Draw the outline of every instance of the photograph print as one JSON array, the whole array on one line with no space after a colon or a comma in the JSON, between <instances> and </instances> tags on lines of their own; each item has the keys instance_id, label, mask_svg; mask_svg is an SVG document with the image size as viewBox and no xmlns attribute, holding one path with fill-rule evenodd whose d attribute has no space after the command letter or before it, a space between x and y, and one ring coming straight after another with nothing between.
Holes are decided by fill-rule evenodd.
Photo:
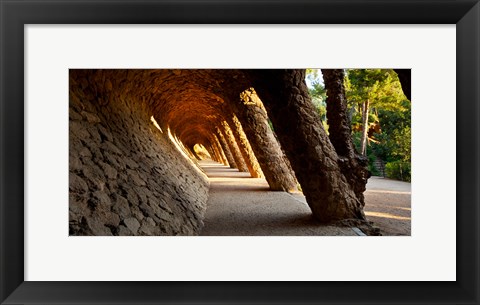
<instances>
[{"instance_id":1,"label":"photograph print","mask_svg":"<svg viewBox=\"0 0 480 305\"><path fill-rule=\"evenodd\" d=\"M331 69L309 68L296 69L69 69L69 236L411 236L411 69Z\"/></svg>"}]
</instances>

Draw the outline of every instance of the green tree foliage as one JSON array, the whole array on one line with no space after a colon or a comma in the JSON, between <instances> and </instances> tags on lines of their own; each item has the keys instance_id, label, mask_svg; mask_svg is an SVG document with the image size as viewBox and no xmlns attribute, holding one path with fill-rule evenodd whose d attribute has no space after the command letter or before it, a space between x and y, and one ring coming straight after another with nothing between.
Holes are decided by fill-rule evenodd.
<instances>
[{"instance_id":1,"label":"green tree foliage","mask_svg":"<svg viewBox=\"0 0 480 305\"><path fill-rule=\"evenodd\" d=\"M312 102L320 117L325 128L328 129L328 127L326 124L326 92L321 73L319 69L306 69L306 79L309 92Z\"/></svg>"},{"instance_id":2,"label":"green tree foliage","mask_svg":"<svg viewBox=\"0 0 480 305\"><path fill-rule=\"evenodd\" d=\"M346 90L347 100L350 102L352 111L361 114L355 118L357 126L356 130L361 129L362 133L360 144L360 152L365 155L366 151L368 132L372 125L378 124L378 109L384 109L399 110L400 103L405 97L396 73L390 69L351 69L347 71L346 84ZM360 123L357 122L360 117Z\"/></svg>"},{"instance_id":3,"label":"green tree foliage","mask_svg":"<svg viewBox=\"0 0 480 305\"><path fill-rule=\"evenodd\" d=\"M389 110L379 109L379 119L381 122L381 132L377 137L380 145L374 145L374 149L373 152L379 157L386 161L395 161L397 160L406 162L410 162L411 158L411 116L410 101L406 100L402 100L402 110Z\"/></svg>"},{"instance_id":4,"label":"green tree foliage","mask_svg":"<svg viewBox=\"0 0 480 305\"><path fill-rule=\"evenodd\" d=\"M379 174L378 169L373 167L373 163L377 158L386 162L385 170L388 177L401 180L410 181L411 143L411 102L404 96L398 77L392 69L351 69L347 71L345 82L347 99L351 117L353 138L358 150L362 151L362 144L365 144L364 150L370 162L370 170L375 174ZM370 142L369 146L365 145Z\"/></svg>"},{"instance_id":5,"label":"green tree foliage","mask_svg":"<svg viewBox=\"0 0 480 305\"><path fill-rule=\"evenodd\" d=\"M397 75L392 69L346 69L345 86L346 94L352 130L352 139L358 151L362 150L362 141L365 145L364 150L369 162L369 170L375 175L384 174L373 165L378 158L386 163L384 170L388 178L410 181L411 157L411 103L404 95ZM312 101L327 130L326 119L326 93L320 69L306 69L306 81Z\"/></svg>"},{"instance_id":6,"label":"green tree foliage","mask_svg":"<svg viewBox=\"0 0 480 305\"><path fill-rule=\"evenodd\" d=\"M405 108L401 102L406 98L402 90L397 74L391 69L347 69L346 78L345 82L347 99L351 105L355 104L360 105L367 100L370 100L371 108L379 107L386 110L404 110Z\"/></svg>"}]
</instances>

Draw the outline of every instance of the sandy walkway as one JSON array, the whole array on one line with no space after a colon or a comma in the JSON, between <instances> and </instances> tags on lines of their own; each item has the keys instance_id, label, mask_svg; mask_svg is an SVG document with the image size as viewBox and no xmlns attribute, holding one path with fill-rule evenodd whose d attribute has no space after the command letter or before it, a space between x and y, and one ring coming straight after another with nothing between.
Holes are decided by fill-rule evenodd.
<instances>
[{"instance_id":1,"label":"sandy walkway","mask_svg":"<svg viewBox=\"0 0 480 305\"><path fill-rule=\"evenodd\" d=\"M340 235L351 236L359 235L351 228L345 227L327 226L320 224L312 217L310 209L306 204L305 197L300 193L291 195L285 192L271 192L265 179L250 178L249 173L241 173L236 170L211 161L201 161L200 163L209 177L211 185L205 218L205 226L200 235L215 236L263 236L267 235L282 236L336 236ZM370 221L374 221L384 235L408 235L410 231L409 217L410 213L409 195L403 193L407 191L407 186L392 186L389 179L372 179L368 186L366 212ZM400 222L403 226L401 230L396 229ZM385 193L385 190L392 191L396 193ZM386 209L380 208L386 204Z\"/></svg>"},{"instance_id":2,"label":"sandy walkway","mask_svg":"<svg viewBox=\"0 0 480 305\"><path fill-rule=\"evenodd\" d=\"M368 220L372 222L381 229L383 235L411 235L411 184L406 182L399 181L378 177L371 177L367 184L367 190L365 193L365 213Z\"/></svg>"}]
</instances>

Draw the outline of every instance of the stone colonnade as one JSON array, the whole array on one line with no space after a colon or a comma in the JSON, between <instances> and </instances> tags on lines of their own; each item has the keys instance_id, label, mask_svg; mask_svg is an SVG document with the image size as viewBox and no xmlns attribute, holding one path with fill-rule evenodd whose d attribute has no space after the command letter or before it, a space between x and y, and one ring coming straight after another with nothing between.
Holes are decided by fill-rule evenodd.
<instances>
[{"instance_id":1,"label":"stone colonnade","mask_svg":"<svg viewBox=\"0 0 480 305\"><path fill-rule=\"evenodd\" d=\"M349 131L345 124L342 84L338 82L340 72L336 70L325 71L328 96L327 103L327 117L331 126L330 135L325 131L308 94L304 70L289 70L272 69L268 70L154 70L126 71L122 70L105 73L99 81L105 82L111 78L112 87L122 88L125 96L135 96L145 111L158 119L162 132L171 131L191 156L199 158L193 148L195 144L204 145L213 160L244 172L249 172L252 177L265 177L272 191L295 191L300 185L314 216L322 222L350 219L365 220L363 209L363 193L368 175L363 160L357 156L347 136ZM123 88L125 81L142 82L142 91L127 87ZM92 87L94 94L101 97L102 91Z\"/></svg>"},{"instance_id":2,"label":"stone colonnade","mask_svg":"<svg viewBox=\"0 0 480 305\"><path fill-rule=\"evenodd\" d=\"M300 184L315 217L323 222L347 219L355 219L366 220L363 212L364 200L363 194L368 176L365 160L356 154L350 135L346 114L343 83L338 83L339 78L343 80L342 70L324 70L329 96L327 102L327 115L331 135L327 135L311 102L305 82L305 72L301 70L252 70L245 73L248 83L240 90L220 93L227 105L220 108L221 116L212 129L214 136L210 148L217 160L243 172L249 172L252 177L265 177L272 191L296 191Z\"/></svg>"},{"instance_id":3,"label":"stone colonnade","mask_svg":"<svg viewBox=\"0 0 480 305\"><path fill-rule=\"evenodd\" d=\"M233 168L237 168L240 172L249 172L252 178L256 178L265 177L271 190L276 191L297 191L297 182L293 171L286 157L283 152L273 131L269 125L266 111L262 103L252 88L251 88L238 95L237 101L231 101L231 107L232 111L224 111L224 118L215 124L212 139L210 142L210 150L214 152L213 157L218 161ZM225 155L225 159L221 157Z\"/></svg>"}]
</instances>

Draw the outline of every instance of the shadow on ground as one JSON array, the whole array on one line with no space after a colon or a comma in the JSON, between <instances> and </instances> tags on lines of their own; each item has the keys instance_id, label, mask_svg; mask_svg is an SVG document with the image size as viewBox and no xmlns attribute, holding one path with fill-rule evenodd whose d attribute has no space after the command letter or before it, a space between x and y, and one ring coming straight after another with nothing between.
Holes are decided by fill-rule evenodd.
<instances>
[{"instance_id":1,"label":"shadow on ground","mask_svg":"<svg viewBox=\"0 0 480 305\"><path fill-rule=\"evenodd\" d=\"M201 161L200 164L208 176L211 184L206 214L204 221L205 225L200 235L207 236L358 236L352 228L327 225L322 224L313 218L304 196L300 193L273 192L269 190L267 182L262 178L250 178L250 175L212 161ZM410 235L410 199L411 195L410 184L377 177L372 177L367 185L365 212L368 220L380 228L383 235Z\"/></svg>"},{"instance_id":2,"label":"shadow on ground","mask_svg":"<svg viewBox=\"0 0 480 305\"><path fill-rule=\"evenodd\" d=\"M200 162L208 176L211 184L207 210L204 221L205 225L200 235L209 236L293 236L317 235L329 236L348 235L353 236L357 234L350 228L322 225L312 217L310 209L304 202L300 201L294 196L285 192L276 192L270 191L267 182L262 178L249 178L249 173L242 173L237 170L213 162L204 161Z\"/></svg>"}]
</instances>

